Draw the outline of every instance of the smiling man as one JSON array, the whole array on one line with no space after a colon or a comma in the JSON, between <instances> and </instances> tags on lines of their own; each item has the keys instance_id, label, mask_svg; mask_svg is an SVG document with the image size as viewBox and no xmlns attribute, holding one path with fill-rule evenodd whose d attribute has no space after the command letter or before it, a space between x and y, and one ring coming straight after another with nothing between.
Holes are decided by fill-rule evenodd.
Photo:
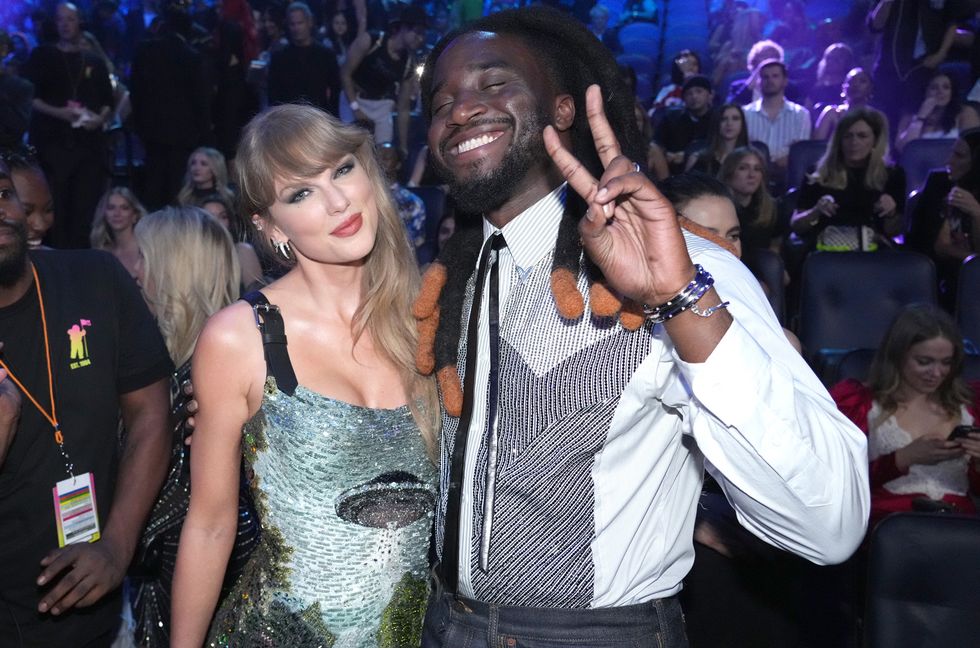
<instances>
[{"instance_id":1,"label":"smiling man","mask_svg":"<svg viewBox=\"0 0 980 648\"><path fill-rule=\"evenodd\" d=\"M109 648L117 633L122 605L120 585L134 554L141 529L163 479L169 445L167 379L172 366L161 337L133 281L110 253L91 251L28 251L25 217L5 166L0 162L0 338L4 371L0 379L0 530L0 602L0 646ZM120 415L127 432L121 444L117 431Z\"/></svg>"},{"instance_id":2,"label":"smiling man","mask_svg":"<svg viewBox=\"0 0 980 648\"><path fill-rule=\"evenodd\" d=\"M692 527L705 466L719 480L746 528L768 542L822 564L846 559L862 539L868 512L867 458L863 435L840 415L829 396L785 338L755 279L734 257L710 242L681 231L673 208L632 163L644 151L632 118L632 97L621 84L614 59L587 29L559 13L539 8L495 14L447 36L435 47L420 81L429 124L429 147L462 210L482 214L480 226L458 231L430 270L415 312L421 320L420 370L437 373L444 407L440 504L437 509L438 574L423 634L423 647L536 645L687 645L677 593L693 559Z\"/></svg>"}]
</instances>

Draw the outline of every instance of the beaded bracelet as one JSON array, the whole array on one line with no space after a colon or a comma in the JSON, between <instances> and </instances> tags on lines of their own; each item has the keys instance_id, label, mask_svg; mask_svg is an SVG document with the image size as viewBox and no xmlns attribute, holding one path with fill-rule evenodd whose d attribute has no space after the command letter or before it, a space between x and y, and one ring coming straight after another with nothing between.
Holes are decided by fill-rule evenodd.
<instances>
[{"instance_id":1,"label":"beaded bracelet","mask_svg":"<svg viewBox=\"0 0 980 648\"><path fill-rule=\"evenodd\" d=\"M659 324L667 321L689 309L701 299L714 283L713 277L699 264L695 264L696 273L692 281L675 296L661 305L652 307L647 305L643 305L643 312L647 319L655 324Z\"/></svg>"}]
</instances>

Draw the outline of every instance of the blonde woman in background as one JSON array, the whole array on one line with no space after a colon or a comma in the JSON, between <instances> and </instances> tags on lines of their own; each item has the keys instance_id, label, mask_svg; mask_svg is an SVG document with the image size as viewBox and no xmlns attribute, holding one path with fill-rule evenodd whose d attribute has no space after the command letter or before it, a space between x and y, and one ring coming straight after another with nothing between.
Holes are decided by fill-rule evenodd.
<instances>
[{"instance_id":1,"label":"blonde woman in background","mask_svg":"<svg viewBox=\"0 0 980 648\"><path fill-rule=\"evenodd\" d=\"M131 276L136 276L139 256L139 248L134 229L136 225L147 212L138 199L127 187L115 187L108 190L100 200L94 216L90 238L91 248L110 251L123 265Z\"/></svg>"},{"instance_id":2,"label":"blonde woman in background","mask_svg":"<svg viewBox=\"0 0 980 648\"><path fill-rule=\"evenodd\" d=\"M214 315L203 331L193 359L193 383L200 407L196 415L190 508L181 536L173 592L173 647L198 647L207 640L214 645L349 646L418 645L427 586L429 541L437 476L432 461L440 415L434 384L414 369L417 334L411 306L419 285L418 270L386 182L375 159L370 134L309 106L281 105L260 114L244 130L237 156L239 188L258 243L271 242L287 272L277 281ZM246 460L255 475L254 494L263 529L260 544L225 603L216 609L228 554L236 537L236 507L243 442Z\"/></svg>"},{"instance_id":3,"label":"blonde woman in background","mask_svg":"<svg viewBox=\"0 0 980 648\"><path fill-rule=\"evenodd\" d=\"M238 298L240 277L237 255L229 233L203 210L188 206L166 208L143 218L134 230L141 254L137 267L137 281L163 335L168 351L176 369L171 380L171 401L176 409L187 399L182 386L190 377L190 360L200 333L209 317ZM187 511L189 482L189 448L183 443L189 432L181 421L176 428L170 470L158 500L150 516L142 543L155 548L148 554L161 556L154 560L139 561L132 582L137 644L148 648L169 647L170 591L176 545L180 535L180 525Z\"/></svg>"},{"instance_id":4,"label":"blonde woman in background","mask_svg":"<svg viewBox=\"0 0 980 648\"><path fill-rule=\"evenodd\" d=\"M229 187L228 169L225 158L221 152L216 149L208 147L199 147L190 156L188 160L185 182L177 196L177 203L181 205L191 205L200 206L203 199L213 194L218 194L230 204L234 202L234 195Z\"/></svg>"}]
</instances>

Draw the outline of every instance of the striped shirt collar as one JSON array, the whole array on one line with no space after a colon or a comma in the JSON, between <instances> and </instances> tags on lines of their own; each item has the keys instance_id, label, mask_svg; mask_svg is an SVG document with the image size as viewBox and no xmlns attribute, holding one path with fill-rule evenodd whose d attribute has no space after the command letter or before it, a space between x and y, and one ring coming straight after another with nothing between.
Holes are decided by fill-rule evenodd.
<instances>
[{"instance_id":1,"label":"striped shirt collar","mask_svg":"<svg viewBox=\"0 0 980 648\"><path fill-rule=\"evenodd\" d=\"M509 252L517 268L525 270L533 266L554 247L563 213L567 188L567 183L563 183L516 217L499 230L484 217L483 224L483 235L484 241L497 231L503 232Z\"/></svg>"}]
</instances>

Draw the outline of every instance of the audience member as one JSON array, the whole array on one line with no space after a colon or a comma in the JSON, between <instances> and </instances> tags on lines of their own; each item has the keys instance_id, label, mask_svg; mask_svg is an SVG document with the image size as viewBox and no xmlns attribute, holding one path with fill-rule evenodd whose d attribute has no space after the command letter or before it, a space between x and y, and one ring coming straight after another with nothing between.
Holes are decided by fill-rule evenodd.
<instances>
[{"instance_id":1,"label":"audience member","mask_svg":"<svg viewBox=\"0 0 980 648\"><path fill-rule=\"evenodd\" d=\"M817 66L815 81L807 93L803 105L814 114L820 114L824 107L836 103L841 97L841 88L847 74L852 69L855 56L850 46L842 42L836 42L826 48Z\"/></svg>"},{"instance_id":2,"label":"audience member","mask_svg":"<svg viewBox=\"0 0 980 648\"><path fill-rule=\"evenodd\" d=\"M760 63L758 70L761 98L743 107L750 141L762 141L768 146L773 173L780 180L785 178L789 147L793 142L809 139L811 132L811 120L809 112L802 106L785 98L785 91L788 79L786 66L780 60L770 59Z\"/></svg>"},{"instance_id":3,"label":"audience member","mask_svg":"<svg viewBox=\"0 0 980 648\"><path fill-rule=\"evenodd\" d=\"M684 49L676 54L671 63L670 82L662 86L654 99L651 107L655 111L684 105L683 96L683 86L686 79L693 76L701 74L701 63L699 55L691 49Z\"/></svg>"},{"instance_id":4,"label":"audience member","mask_svg":"<svg viewBox=\"0 0 980 648\"><path fill-rule=\"evenodd\" d=\"M834 386L832 395L843 413L868 435L871 488L871 522L873 526L889 514L903 511L944 509L976 515L976 508L970 497L980 495L980 432L953 439L951 433L958 425L974 425L980 418L980 383L966 384L961 375L964 355L962 336L950 315L931 305L912 305L902 310L888 329L877 351L866 384L850 379Z\"/></svg>"},{"instance_id":5,"label":"audience member","mask_svg":"<svg viewBox=\"0 0 980 648\"><path fill-rule=\"evenodd\" d=\"M161 339L133 281L110 254L91 251L28 251L24 216L6 168L0 164L0 217L6 235L0 245L4 280L0 286L0 340L4 342L0 394L0 525L5 531L0 539L0 598L5 606L0 618L0 646L109 646L118 632L122 603L120 584L134 554L141 529L165 474L168 443L167 377L172 367ZM120 417L126 434L116 434Z\"/></svg>"},{"instance_id":6,"label":"audience member","mask_svg":"<svg viewBox=\"0 0 980 648\"><path fill-rule=\"evenodd\" d=\"M216 149L208 147L200 147L194 151L187 160L184 184L176 198L177 203L183 205L189 204L199 206L203 199L217 193L230 203L234 203L234 195L229 187L227 166L224 156Z\"/></svg>"},{"instance_id":7,"label":"audience member","mask_svg":"<svg viewBox=\"0 0 980 648\"><path fill-rule=\"evenodd\" d=\"M748 104L760 98L759 79L760 64L764 61L772 59L783 61L785 54L783 47L778 43L768 38L754 43L746 56L746 62L747 76L742 79L737 79L731 82L727 90L727 102L743 105ZM798 89L790 78L787 82L785 96L792 100L800 99Z\"/></svg>"},{"instance_id":8,"label":"audience member","mask_svg":"<svg viewBox=\"0 0 980 648\"><path fill-rule=\"evenodd\" d=\"M841 118L851 110L864 108L878 110L869 104L873 96L873 87L871 77L863 68L857 67L848 72L841 87L840 97L844 100L838 104L826 105L820 113L816 121L812 138L818 140L825 140L829 138ZM886 126L888 126L887 117L882 113Z\"/></svg>"},{"instance_id":9,"label":"audience member","mask_svg":"<svg viewBox=\"0 0 980 648\"><path fill-rule=\"evenodd\" d=\"M605 5L598 1L589 11L589 29L609 50L617 53L620 49L617 30L610 25L610 9Z\"/></svg>"},{"instance_id":10,"label":"audience member","mask_svg":"<svg viewBox=\"0 0 980 648\"><path fill-rule=\"evenodd\" d=\"M23 208L29 249L37 249L43 247L43 240L53 225L55 217L54 202L50 187L44 172L33 158L28 155L10 154L5 157L12 181Z\"/></svg>"},{"instance_id":11,"label":"audience member","mask_svg":"<svg viewBox=\"0 0 980 648\"><path fill-rule=\"evenodd\" d=\"M113 98L112 111L102 127L106 130L120 127L123 121L127 119L131 113L130 91L116 72L114 64L94 35L88 31L82 31L79 43L80 50L93 54L101 60L107 69L113 92Z\"/></svg>"},{"instance_id":12,"label":"audience member","mask_svg":"<svg viewBox=\"0 0 980 648\"><path fill-rule=\"evenodd\" d=\"M253 20L252 10L247 0L222 0L215 4L219 11L218 21L213 31L211 54L213 68L212 81L214 87L213 108L216 146L229 161L234 159L241 129L258 108L258 99L252 92L246 80L246 73L251 61L259 55L258 33ZM310 74L320 72L311 70Z\"/></svg>"},{"instance_id":13,"label":"audience member","mask_svg":"<svg viewBox=\"0 0 980 648\"><path fill-rule=\"evenodd\" d=\"M706 146L688 156L685 166L687 171L693 169L711 175L718 175L727 156L736 148L748 146L749 142L744 113L740 105L734 104L725 104L720 109L713 111L713 122L711 126Z\"/></svg>"},{"instance_id":14,"label":"audience member","mask_svg":"<svg viewBox=\"0 0 980 648\"><path fill-rule=\"evenodd\" d=\"M126 187L114 187L106 192L101 199L95 213L90 239L92 249L110 251L135 279L137 273L136 269L140 256L139 246L135 236L134 227L147 212L134 194Z\"/></svg>"},{"instance_id":15,"label":"audience member","mask_svg":"<svg viewBox=\"0 0 980 648\"><path fill-rule=\"evenodd\" d=\"M925 90L925 97L916 111L903 114L899 122L895 142L896 149L901 152L910 140L922 138L955 138L961 130L980 126L980 115L974 107L962 104L954 81L946 72L936 72L929 80Z\"/></svg>"},{"instance_id":16,"label":"audience member","mask_svg":"<svg viewBox=\"0 0 980 648\"><path fill-rule=\"evenodd\" d=\"M880 243L900 232L905 201L905 169L887 164L888 135L882 113L865 109L850 111L840 120L815 172L808 176L799 193L796 209L791 218L791 229L805 238L818 249L826 251L875 250Z\"/></svg>"},{"instance_id":17,"label":"audience member","mask_svg":"<svg viewBox=\"0 0 980 648\"><path fill-rule=\"evenodd\" d=\"M968 3L951 1L895 0L877 0L867 17L867 26L872 34L878 34L872 75L880 105L886 112L891 123L896 124L901 116L915 109L914 101L925 91L930 75L946 59L956 34L955 22L969 14Z\"/></svg>"},{"instance_id":18,"label":"audience member","mask_svg":"<svg viewBox=\"0 0 980 648\"><path fill-rule=\"evenodd\" d=\"M55 200L57 218L51 235L54 247L87 247L92 214L109 178L106 150L106 140L103 128L112 115L114 100L108 71L99 57L81 50L80 16L77 7L70 3L61 3L56 7L57 44L41 44L33 50L27 66L27 75L35 87L30 133L31 143L37 148L40 161L50 180Z\"/></svg>"},{"instance_id":19,"label":"audience member","mask_svg":"<svg viewBox=\"0 0 980 648\"><path fill-rule=\"evenodd\" d=\"M211 138L211 91L206 78L204 57L188 43L192 25L191 18L182 4L169 0L162 11L163 22L157 35L141 43L136 52L130 80L134 125L145 150L145 159L142 195L151 208L158 208L171 202L181 186L188 158L194 149L206 143Z\"/></svg>"},{"instance_id":20,"label":"audience member","mask_svg":"<svg viewBox=\"0 0 980 648\"><path fill-rule=\"evenodd\" d=\"M284 277L213 315L203 329L194 353L192 374L198 402L191 465L193 486L188 514L182 529L173 588L172 647L185 648L216 640L231 646L265 643L285 645L369 644L384 636L393 645L417 645L429 569L427 557L437 474L426 451L435 452L438 404L434 384L414 371L416 331L411 314L419 273L374 154L370 134L308 106L283 105L260 114L245 128L237 170L245 212L289 269ZM263 526L259 546L223 605L213 614L236 528L240 462L244 449ZM269 338L288 332L288 347Z\"/></svg>"},{"instance_id":21,"label":"audience member","mask_svg":"<svg viewBox=\"0 0 980 648\"><path fill-rule=\"evenodd\" d=\"M171 359L177 368L170 377L171 407L175 412L185 398L185 382L191 377L190 361L199 335L209 317L238 298L241 276L228 232L197 207L184 206L155 212L142 219L135 230L141 256L137 268L137 282L162 334ZM189 448L185 442L190 432L185 422L177 423L170 449L171 457L167 479L153 510L142 541L148 553L168 554L144 557L131 574L131 581L136 644L142 648L169 648L170 641L171 589L174 563L173 554L177 547L190 495ZM255 546L249 533L248 540L236 537L235 545L244 544L246 552ZM245 529L254 531L258 521L244 520ZM255 511L246 509L254 517Z\"/></svg>"},{"instance_id":22,"label":"audience member","mask_svg":"<svg viewBox=\"0 0 980 648\"><path fill-rule=\"evenodd\" d=\"M721 86L725 79L741 70L744 61L758 57L758 51L754 57L752 51L757 49L762 37L762 30L765 19L764 14L757 9L751 8L743 8L735 13L729 39L724 42L715 56L712 80L714 86ZM780 45L778 59L782 60L783 50ZM751 66L749 72L755 70L756 66Z\"/></svg>"},{"instance_id":23,"label":"audience member","mask_svg":"<svg viewBox=\"0 0 980 648\"><path fill-rule=\"evenodd\" d=\"M683 84L683 108L673 108L667 112L656 131L655 140L663 150L671 173L681 173L684 169L686 152L689 146L698 141L706 142L711 134L710 128L713 121L713 113L712 109L713 93L710 81L706 76L696 75L686 78Z\"/></svg>"},{"instance_id":24,"label":"audience member","mask_svg":"<svg viewBox=\"0 0 980 648\"><path fill-rule=\"evenodd\" d=\"M410 120L411 102L417 91L416 61L414 53L424 41L427 17L423 10L412 5L404 5L401 10L391 15L387 32L376 38L355 40L348 52L348 57L341 71L343 86L355 118L373 129L375 143L380 144L393 141L392 115L397 107L398 116L398 146L404 153L408 153L408 129Z\"/></svg>"},{"instance_id":25,"label":"audience member","mask_svg":"<svg viewBox=\"0 0 980 648\"><path fill-rule=\"evenodd\" d=\"M225 197L216 193L202 199L199 206L221 224L230 234L235 244L241 275L241 284L245 292L258 286L263 282L263 275L261 263L253 246L244 240L247 235L247 229L239 216Z\"/></svg>"},{"instance_id":26,"label":"audience member","mask_svg":"<svg viewBox=\"0 0 980 648\"><path fill-rule=\"evenodd\" d=\"M735 149L725 158L718 175L721 180L731 191L741 229L740 235L744 256L750 261L754 260L756 250L769 249L778 253L785 233L780 226L775 202L769 192L767 178L767 169L764 156L758 149L750 146Z\"/></svg>"},{"instance_id":27,"label":"audience member","mask_svg":"<svg viewBox=\"0 0 980 648\"><path fill-rule=\"evenodd\" d=\"M400 179L403 159L399 150L390 143L379 145L376 152L379 164L388 181L388 186L411 245L417 249L426 242L426 229L425 224L426 216L425 205L421 198L402 185Z\"/></svg>"},{"instance_id":28,"label":"audience member","mask_svg":"<svg viewBox=\"0 0 980 648\"><path fill-rule=\"evenodd\" d=\"M905 240L908 247L931 257L936 262L940 284L940 301L951 313L955 304L959 269L965 259L980 251L976 233L980 233L980 129L974 128L961 133L952 147L946 168L933 170L928 176L911 215L909 231Z\"/></svg>"},{"instance_id":29,"label":"audience member","mask_svg":"<svg viewBox=\"0 0 980 648\"><path fill-rule=\"evenodd\" d=\"M304 2L294 2L288 6L286 13L290 44L271 55L268 83L268 98L271 105L290 103L310 103L338 117L339 112L340 79L336 53L314 39L313 17L309 7Z\"/></svg>"},{"instance_id":30,"label":"audience member","mask_svg":"<svg viewBox=\"0 0 980 648\"><path fill-rule=\"evenodd\" d=\"M347 57L347 52L354 39L357 35L356 31L349 24L346 12L342 11L336 11L328 20L326 33L324 41L325 45L331 49L335 55L337 66L343 65ZM338 88L339 86L339 67L338 69Z\"/></svg>"},{"instance_id":31,"label":"audience member","mask_svg":"<svg viewBox=\"0 0 980 648\"><path fill-rule=\"evenodd\" d=\"M32 83L9 71L6 60L11 47L11 38L5 30L0 29L0 150L10 150L22 145L30 120L34 89Z\"/></svg>"}]
</instances>

